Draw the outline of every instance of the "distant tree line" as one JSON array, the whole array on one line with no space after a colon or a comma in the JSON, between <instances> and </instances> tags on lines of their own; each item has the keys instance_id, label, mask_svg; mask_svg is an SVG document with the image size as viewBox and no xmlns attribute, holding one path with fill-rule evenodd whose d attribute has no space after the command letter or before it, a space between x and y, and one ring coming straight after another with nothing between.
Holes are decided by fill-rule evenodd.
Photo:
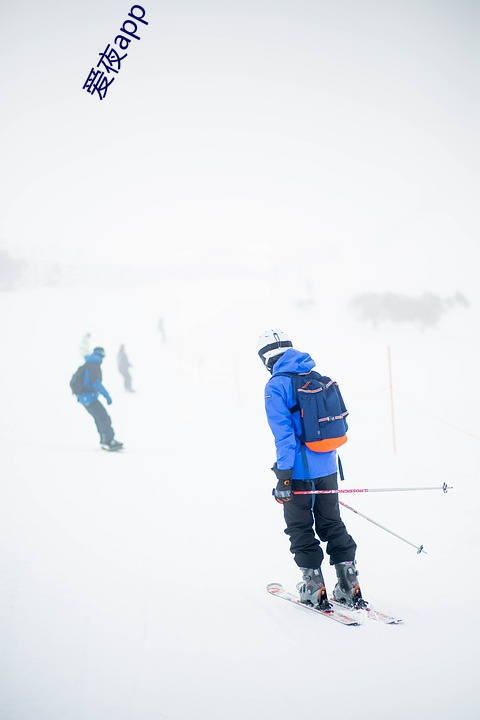
<instances>
[{"instance_id":1,"label":"distant tree line","mask_svg":"<svg viewBox=\"0 0 480 720\"><path fill-rule=\"evenodd\" d=\"M451 297L443 298L431 292L426 292L418 296L409 296L388 292L384 293L364 293L352 297L348 305L349 309L359 321L371 321L376 329L381 322L388 321L397 323L402 322L418 322L421 328L435 327L443 315L454 307L459 305L465 307L469 306L468 300L462 293L458 292Z\"/></svg>"},{"instance_id":2,"label":"distant tree line","mask_svg":"<svg viewBox=\"0 0 480 720\"><path fill-rule=\"evenodd\" d=\"M5 250L0 248L0 291L5 291L12 290L17 282L23 274L27 266L27 261L15 259Z\"/></svg>"}]
</instances>

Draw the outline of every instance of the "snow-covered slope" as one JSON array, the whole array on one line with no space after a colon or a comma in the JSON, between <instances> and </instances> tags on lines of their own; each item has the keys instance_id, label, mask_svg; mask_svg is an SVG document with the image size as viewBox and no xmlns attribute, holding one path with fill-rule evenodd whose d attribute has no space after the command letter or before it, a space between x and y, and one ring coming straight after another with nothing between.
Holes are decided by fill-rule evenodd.
<instances>
[{"instance_id":1,"label":"snow-covered slope","mask_svg":"<svg viewBox=\"0 0 480 720\"><path fill-rule=\"evenodd\" d=\"M372 329L354 323L341 308L333 315L270 299L270 290L243 278L186 285L173 278L170 285L120 291L41 290L0 295L3 340L1 384L0 717L4 720L207 720L354 716L360 720L473 718L479 708L476 686L479 578L475 563L479 548L478 424L475 346L471 346L476 308L444 318L438 330L421 333L413 327ZM300 576L289 554L280 507L271 499L273 443L263 414L263 385L267 378L254 350L258 333L279 324L316 359L318 367L338 378L350 409L350 441L342 453L347 488L454 485L446 496L440 491L348 495L347 503L428 551L422 554L347 510L342 513L357 544L363 593L371 602L405 617L405 625L391 628L371 622L359 628L344 628L269 597L265 584L276 580L293 589ZM126 446L122 455L100 451L93 421L69 394L68 379L80 361L78 346L85 331L107 349L103 379L114 400L110 410L117 436ZM122 341L133 364L134 394L124 393L114 357ZM393 365L397 453L393 455L387 356L390 345ZM166 344L158 332L158 317L165 316ZM324 568L330 589L334 581L333 569Z\"/></svg>"}]
</instances>

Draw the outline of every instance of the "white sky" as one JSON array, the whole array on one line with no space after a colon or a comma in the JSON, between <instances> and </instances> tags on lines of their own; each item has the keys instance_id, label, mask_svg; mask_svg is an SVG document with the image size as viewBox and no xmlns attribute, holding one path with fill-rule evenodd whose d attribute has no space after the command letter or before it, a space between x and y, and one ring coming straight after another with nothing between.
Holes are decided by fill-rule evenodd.
<instances>
[{"instance_id":1,"label":"white sky","mask_svg":"<svg viewBox=\"0 0 480 720\"><path fill-rule=\"evenodd\" d=\"M471 2L323 2L149 2L144 5L149 26L141 26L141 41L134 41L104 101L81 90L90 70L127 17L129 3L63 1L10 3L3 18L4 36L0 50L2 94L0 243L10 251L27 258L150 266L186 261L210 265L226 258L245 266L292 263L292 250L301 247L308 262L327 256L342 261L342 276L365 287L408 289L467 289L475 284L479 223L476 209L478 193L478 4Z\"/></svg>"}]
</instances>

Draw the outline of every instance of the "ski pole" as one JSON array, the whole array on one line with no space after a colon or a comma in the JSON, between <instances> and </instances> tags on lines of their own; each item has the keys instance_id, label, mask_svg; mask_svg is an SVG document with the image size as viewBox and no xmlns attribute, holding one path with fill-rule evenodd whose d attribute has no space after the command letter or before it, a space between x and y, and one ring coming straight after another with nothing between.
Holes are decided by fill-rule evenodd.
<instances>
[{"instance_id":1,"label":"ski pole","mask_svg":"<svg viewBox=\"0 0 480 720\"><path fill-rule=\"evenodd\" d=\"M418 554L422 553L427 554L425 550L423 549L423 545L417 546L413 543L407 540L365 515L348 505L341 501L339 501L339 504L345 507L373 524L377 526L401 540L410 545L416 548Z\"/></svg>"},{"instance_id":2,"label":"ski pole","mask_svg":"<svg viewBox=\"0 0 480 720\"><path fill-rule=\"evenodd\" d=\"M401 488L363 488L359 489L355 488L349 489L331 489L323 490L293 491L292 495L303 495L326 494L349 493L385 492L421 491L430 490L442 490L445 494L449 489L453 489L453 486L448 486L446 482L442 486L432 487Z\"/></svg>"}]
</instances>

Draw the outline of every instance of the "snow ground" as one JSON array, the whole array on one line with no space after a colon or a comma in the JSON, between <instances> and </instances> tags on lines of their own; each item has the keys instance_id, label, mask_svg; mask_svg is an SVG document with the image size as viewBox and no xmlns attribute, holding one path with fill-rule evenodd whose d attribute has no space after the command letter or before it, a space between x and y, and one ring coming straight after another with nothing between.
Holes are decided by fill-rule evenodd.
<instances>
[{"instance_id":1,"label":"snow ground","mask_svg":"<svg viewBox=\"0 0 480 720\"><path fill-rule=\"evenodd\" d=\"M422 333L414 327L388 327L376 332L341 313L327 321L291 302L274 306L267 291L253 281L246 300L245 279L183 285L172 284L125 290L40 289L0 295L3 341L0 436L2 501L0 509L0 719L5 720L126 720L247 719L356 716L357 720L463 720L478 715L477 668L479 575L474 561L480 546L477 517L480 498L478 464L477 309L444 317L438 329ZM265 327L282 325L300 348L311 353L321 370L338 378L350 410L350 441L342 453L347 488L454 485L447 495L439 491L347 495L346 502L416 544L423 543L428 554L418 555L414 549L345 509L342 515L356 540L362 589L370 602L405 617L405 625L390 627L370 622L359 628L345 628L271 598L264 589L269 581L279 581L292 590L300 577L288 551L280 507L271 499L273 444L263 411L263 387L267 377L255 353L256 337ZM69 394L68 380L80 361L78 346L86 330L107 349L103 379L114 400L110 411L125 453L112 455L100 451L92 420ZM135 394L124 394L114 355L123 341L132 362ZM393 455L386 347L392 351L398 451ZM167 342L163 344L156 326L161 315L166 319ZM325 567L327 585L333 587L333 570Z\"/></svg>"}]
</instances>

